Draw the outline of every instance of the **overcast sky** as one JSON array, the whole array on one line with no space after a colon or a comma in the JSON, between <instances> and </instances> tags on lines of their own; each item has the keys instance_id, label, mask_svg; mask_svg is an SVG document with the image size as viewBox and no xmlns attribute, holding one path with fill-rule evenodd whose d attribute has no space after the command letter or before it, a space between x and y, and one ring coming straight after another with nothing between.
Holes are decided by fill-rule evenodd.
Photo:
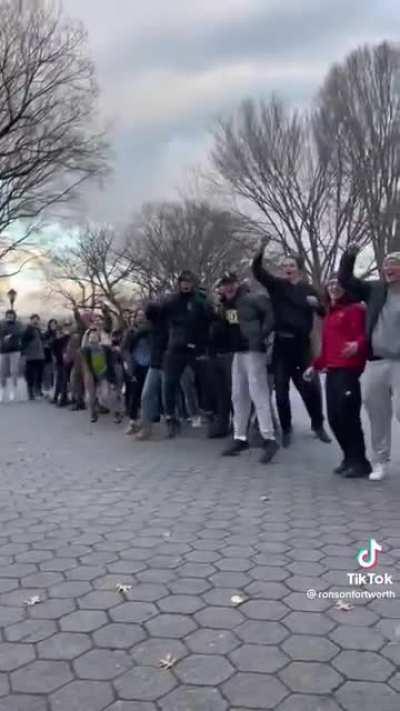
<instances>
[{"instance_id":1,"label":"overcast sky","mask_svg":"<svg viewBox=\"0 0 400 711\"><path fill-rule=\"evenodd\" d=\"M80 18L87 27L101 91L102 115L110 122L115 153L115 176L113 182L91 207L99 219L124 220L145 200L170 198L191 164L201 161L208 155L210 130L217 116L230 111L245 97L266 97L275 90L294 102L310 100L330 64L361 43L398 38L400 25L399 0L144 0L63 0L65 11L71 16Z\"/></svg>"},{"instance_id":2,"label":"overcast sky","mask_svg":"<svg viewBox=\"0 0 400 711\"><path fill-rule=\"evenodd\" d=\"M206 161L210 145L210 131L217 117L231 111L246 97L268 97L274 90L296 104L310 101L329 66L359 44L387 39L398 40L400 25L399 0L143 0L63 0L65 13L82 20L88 29L91 51L96 64L101 93L101 109L104 120L111 125L115 159L114 179L102 193L96 193L82 210L81 218L89 217L99 221L126 222L143 201L175 197L177 187L182 187L191 165ZM25 293L31 287L29 308L33 307L34 293L39 294L40 288L37 272L27 269L12 284Z\"/></svg>"}]
</instances>

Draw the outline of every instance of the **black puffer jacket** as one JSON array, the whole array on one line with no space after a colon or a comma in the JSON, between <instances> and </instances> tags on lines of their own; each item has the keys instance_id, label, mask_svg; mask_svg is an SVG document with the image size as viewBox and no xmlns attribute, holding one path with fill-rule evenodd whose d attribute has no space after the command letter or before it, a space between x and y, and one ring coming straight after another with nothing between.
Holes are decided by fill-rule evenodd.
<instances>
[{"instance_id":1,"label":"black puffer jacket","mask_svg":"<svg viewBox=\"0 0 400 711\"><path fill-rule=\"evenodd\" d=\"M207 347L209 338L209 330L213 312L209 302L200 294L196 292L189 294L183 294L179 293L167 299L161 304L160 313L160 324L165 328L168 335L167 350L181 352L189 351L196 355L204 353Z\"/></svg>"},{"instance_id":2,"label":"black puffer jacket","mask_svg":"<svg viewBox=\"0 0 400 711\"><path fill-rule=\"evenodd\" d=\"M274 327L274 320L273 311L270 299L264 294L251 293L246 286L241 286L233 301L222 301L222 316L225 322L227 350L231 352L266 352L268 339L272 334Z\"/></svg>"},{"instance_id":3,"label":"black puffer jacket","mask_svg":"<svg viewBox=\"0 0 400 711\"><path fill-rule=\"evenodd\" d=\"M0 353L3 354L22 351L22 345L23 325L17 320L15 321L4 321L0 323Z\"/></svg>"},{"instance_id":4,"label":"black puffer jacket","mask_svg":"<svg viewBox=\"0 0 400 711\"><path fill-rule=\"evenodd\" d=\"M325 315L325 311L321 303L314 309L307 301L307 296L316 296L319 300L319 295L312 285L302 282L293 285L285 279L273 275L262 266L263 253L261 252L254 257L252 268L253 274L257 281L267 289L273 306L276 323L276 332L288 333L303 339L308 339L312 331L314 318L314 311L321 317Z\"/></svg>"}]
</instances>

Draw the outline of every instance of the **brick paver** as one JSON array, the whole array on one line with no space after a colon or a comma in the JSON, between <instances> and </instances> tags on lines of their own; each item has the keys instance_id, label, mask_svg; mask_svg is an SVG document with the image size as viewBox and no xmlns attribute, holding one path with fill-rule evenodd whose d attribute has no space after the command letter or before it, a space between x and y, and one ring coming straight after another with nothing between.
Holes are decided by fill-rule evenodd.
<instances>
[{"instance_id":1,"label":"brick paver","mask_svg":"<svg viewBox=\"0 0 400 711\"><path fill-rule=\"evenodd\" d=\"M0 626L0 711L242 711L268 709L283 711L396 711L400 710L400 476L375 484L364 481L345 481L330 474L339 456L334 445L327 447L314 440L303 424L298 424L295 443L268 467L259 465L256 449L233 461L219 457L221 442L202 442L202 432L188 432L180 442L134 443L107 419L90 426L86 414L60 411L46 403L24 404L0 408ZM335 600L307 599L306 591L350 590L347 573L357 570L356 552L372 535L384 548L376 571L392 574L397 600L355 600L349 610L337 609ZM365 585L354 590L380 590L378 585ZM26 604L37 596L38 604Z\"/></svg>"}]
</instances>

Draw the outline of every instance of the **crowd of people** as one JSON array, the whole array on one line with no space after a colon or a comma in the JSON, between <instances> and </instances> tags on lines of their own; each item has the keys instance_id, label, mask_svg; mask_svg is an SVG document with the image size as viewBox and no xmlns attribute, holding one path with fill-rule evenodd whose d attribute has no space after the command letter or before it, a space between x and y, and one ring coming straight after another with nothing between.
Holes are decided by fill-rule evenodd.
<instances>
[{"instance_id":1,"label":"crowd of people","mask_svg":"<svg viewBox=\"0 0 400 711\"><path fill-rule=\"evenodd\" d=\"M383 479L390 459L393 407L400 422L400 251L386 255L380 281L359 280L353 273L358 249L351 247L342 257L339 272L329 278L322 296L307 282L300 257L285 257L278 272L266 268L263 261L265 242L251 264L256 289L232 273L222 274L213 294L204 293L192 271L181 272L175 293L141 306L132 313L128 326L116 320L106 305L98 313L74 309L73 318L60 321L52 318L43 331L39 316L33 314L25 327L10 308L0 326L0 401L14 400L22 366L30 401L47 394L53 405L79 411L87 408L92 423L101 415L112 411L116 424L129 417L127 433L137 440L152 440L154 423L164 420L167 438L178 437L183 420L189 420L194 428L206 424L208 438L232 438L221 454L234 457L249 448L249 432L253 427L262 449L261 462L269 464L280 447L287 448L292 442L290 383L294 384L303 401L315 436L326 445L331 441L325 429L320 372L325 372L326 404L329 426L343 454L335 473L346 478ZM363 400L371 426L371 463L367 457L361 415ZM321 346L318 353L312 347L315 318L322 318Z\"/></svg>"}]
</instances>

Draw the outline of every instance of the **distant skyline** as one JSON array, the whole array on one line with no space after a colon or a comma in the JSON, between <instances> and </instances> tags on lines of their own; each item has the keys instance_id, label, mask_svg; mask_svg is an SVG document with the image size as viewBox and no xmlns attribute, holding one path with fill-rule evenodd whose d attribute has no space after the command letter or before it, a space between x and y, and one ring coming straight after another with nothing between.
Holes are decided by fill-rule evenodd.
<instances>
[{"instance_id":1,"label":"distant skyline","mask_svg":"<svg viewBox=\"0 0 400 711\"><path fill-rule=\"evenodd\" d=\"M125 222L143 201L173 197L190 165L207 160L210 143L210 131L217 117L233 110L243 98L266 97L276 91L289 100L297 103L310 102L331 62L342 60L350 50L363 43L374 43L387 39L397 41L400 15L398 0L234 0L148 0L145 4L128 0L63 0L66 14L82 20L87 28L101 92L102 117L110 124L115 156L115 171L113 180L102 193L92 192L87 206L92 219Z\"/></svg>"}]
</instances>

